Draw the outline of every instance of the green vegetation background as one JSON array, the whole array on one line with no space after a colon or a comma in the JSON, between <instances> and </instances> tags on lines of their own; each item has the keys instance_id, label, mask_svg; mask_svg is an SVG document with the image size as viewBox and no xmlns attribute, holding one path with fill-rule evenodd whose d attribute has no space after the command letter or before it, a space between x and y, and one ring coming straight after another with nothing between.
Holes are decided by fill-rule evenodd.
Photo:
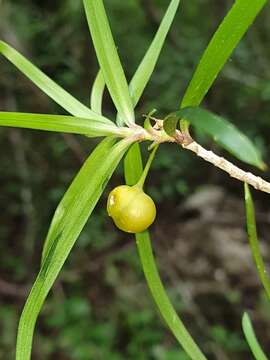
<instances>
[{"instance_id":1,"label":"green vegetation background","mask_svg":"<svg viewBox=\"0 0 270 360\"><path fill-rule=\"evenodd\" d=\"M242 186L217 170L172 145L163 145L160 149L146 187L156 200L159 210L158 218L153 228L154 245L160 269L172 300L192 334L210 359L251 359L241 332L241 316L244 309L250 310L258 336L266 350L270 353L270 310L262 293L250 256L244 229L244 213L242 201ZM105 195L84 230L45 305L37 326L33 359L82 360L94 359L179 360L187 359L164 326L152 302L143 278L132 236L116 231L105 210ZM95 145L97 141L77 136L4 128L0 132L0 360L14 360L16 328L24 300L38 270L43 240L55 207L84 159ZM89 102L90 88L98 68L88 31L81 1L68 0L56 1L19 1L1 0L0 5L0 36L25 54L48 74L85 103ZM262 148L266 162L270 154L270 7L268 4L224 69L206 99L205 106L231 119ZM137 119L142 122L142 115L157 107L159 117L178 109L179 100L210 37L233 2L228 0L183 1L153 77L138 108ZM117 45L129 79L133 74L154 34L168 1L162 0L111 0L106 3ZM0 106L1 110L63 114L61 109L42 94L10 64L1 58L0 67ZM268 195L255 194L263 254L270 262L270 209ZM123 182L120 168L106 191ZM112 104L106 93L104 107L106 114L114 114ZM213 144L198 132L195 136L209 148ZM269 172L263 176L269 179Z\"/></svg>"}]
</instances>

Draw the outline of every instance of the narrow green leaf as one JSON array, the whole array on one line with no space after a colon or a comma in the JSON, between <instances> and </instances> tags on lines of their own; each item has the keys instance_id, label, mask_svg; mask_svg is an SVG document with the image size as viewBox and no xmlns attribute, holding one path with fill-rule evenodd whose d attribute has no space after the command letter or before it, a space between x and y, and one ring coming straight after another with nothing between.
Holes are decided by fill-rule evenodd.
<instances>
[{"instance_id":1,"label":"narrow green leaf","mask_svg":"<svg viewBox=\"0 0 270 360\"><path fill-rule=\"evenodd\" d=\"M137 183L139 180L143 172L143 166L139 143L135 142L130 148L125 157L124 162L125 174L125 178L126 184L131 186Z\"/></svg>"},{"instance_id":2,"label":"narrow green leaf","mask_svg":"<svg viewBox=\"0 0 270 360\"><path fill-rule=\"evenodd\" d=\"M169 299L163 286L158 272L153 254L149 233L147 232L136 234L136 242L144 272L150 291L163 318L174 335L183 348L192 360L206 360L206 358L200 350L194 341L181 320L180 320Z\"/></svg>"},{"instance_id":3,"label":"narrow green leaf","mask_svg":"<svg viewBox=\"0 0 270 360\"><path fill-rule=\"evenodd\" d=\"M202 353L186 329L184 325L178 316L171 303L162 284L156 265L153 254L149 232L145 230L145 232L136 234L136 241L139 254L145 276L150 290L154 300L163 318L172 332L189 356L194 360L206 360L205 356ZM125 158L125 177L127 185L134 185L143 173L143 169L141 155L139 146L134 144Z\"/></svg>"},{"instance_id":4,"label":"narrow green leaf","mask_svg":"<svg viewBox=\"0 0 270 360\"><path fill-rule=\"evenodd\" d=\"M129 90L133 105L135 107L140 99L143 92L154 70L167 35L169 31L177 10L179 6L180 0L172 0L165 14L157 32L152 42L143 58L134 75L129 85ZM119 113L117 116L117 123L119 123Z\"/></svg>"},{"instance_id":5,"label":"narrow green leaf","mask_svg":"<svg viewBox=\"0 0 270 360\"><path fill-rule=\"evenodd\" d=\"M4 42L0 40L0 53L14 65L26 76L38 87L51 98L62 107L71 114L75 116L86 118L92 118L98 116L95 113L80 102L71 95L52 80L28 60L11 46ZM107 123L107 119L99 115L98 115L100 119Z\"/></svg>"},{"instance_id":6,"label":"narrow green leaf","mask_svg":"<svg viewBox=\"0 0 270 360\"><path fill-rule=\"evenodd\" d=\"M56 278L82 229L93 210L113 172L130 144L125 139L114 145L112 139L105 139L89 157L76 177L60 203L57 209L54 217L46 240L41 268L26 303L19 323L16 352L16 360L29 360L31 355L32 338L37 317L44 301Z\"/></svg>"},{"instance_id":7,"label":"narrow green leaf","mask_svg":"<svg viewBox=\"0 0 270 360\"><path fill-rule=\"evenodd\" d=\"M239 130L231 123L224 118L199 107L190 108L186 108L169 115L165 121L165 131L170 127L170 133L177 124L177 119L179 120L183 118L189 121L193 125L205 133L211 136L218 144L231 153L237 158L248 164L256 166L261 169L265 169L265 165L262 160L259 152L253 143Z\"/></svg>"},{"instance_id":8,"label":"narrow green leaf","mask_svg":"<svg viewBox=\"0 0 270 360\"><path fill-rule=\"evenodd\" d=\"M226 62L229 58L235 48L267 1L268 0L236 0L234 4L213 36L201 59L190 83L187 89L181 104L182 108L189 106L198 106L201 102Z\"/></svg>"},{"instance_id":9,"label":"narrow green leaf","mask_svg":"<svg viewBox=\"0 0 270 360\"><path fill-rule=\"evenodd\" d=\"M101 71L100 69L97 75L92 88L90 101L91 107L92 110L97 113L101 115L102 113L102 105L103 95L105 87L105 83L104 78Z\"/></svg>"},{"instance_id":10,"label":"narrow green leaf","mask_svg":"<svg viewBox=\"0 0 270 360\"><path fill-rule=\"evenodd\" d=\"M88 118L88 119L70 116L43 114L8 112L0 112L0 126L5 126L40 130L69 133L82 134L91 137L105 136L112 135L117 135L120 129L112 122L108 119L108 124L100 120L96 114L96 118Z\"/></svg>"},{"instance_id":11,"label":"narrow green leaf","mask_svg":"<svg viewBox=\"0 0 270 360\"><path fill-rule=\"evenodd\" d=\"M246 339L253 354L256 360L268 360L268 359L262 349L257 339L250 319L248 314L245 312L243 315L242 322L242 326Z\"/></svg>"},{"instance_id":12,"label":"narrow green leaf","mask_svg":"<svg viewBox=\"0 0 270 360\"><path fill-rule=\"evenodd\" d=\"M134 111L128 88L127 82L120 60L113 38L102 0L84 0L84 5L89 27L99 63L106 85L107 86L113 101L121 118L121 126L123 123L130 124L135 123Z\"/></svg>"},{"instance_id":13,"label":"narrow green leaf","mask_svg":"<svg viewBox=\"0 0 270 360\"><path fill-rule=\"evenodd\" d=\"M77 200L76 199L82 191L86 193L86 198L93 195L91 188L92 184L95 180L94 174L95 174L101 163L110 153L116 141L114 137L108 137L101 142L95 149L88 158L75 178L63 197L56 210L49 229L42 252L42 262L43 262L48 253L48 249L51 248L52 244L55 240L58 234L63 231L65 225L63 221L70 222L69 216L76 218L76 216L80 215L78 205L83 205L83 203L76 205Z\"/></svg>"},{"instance_id":14,"label":"narrow green leaf","mask_svg":"<svg viewBox=\"0 0 270 360\"><path fill-rule=\"evenodd\" d=\"M172 0L165 14L157 32L152 42L140 64L135 73L130 83L129 88L134 107L135 107L139 100L153 72L161 51L165 40L175 16L175 15L180 3L180 0Z\"/></svg>"},{"instance_id":15,"label":"narrow green leaf","mask_svg":"<svg viewBox=\"0 0 270 360\"><path fill-rule=\"evenodd\" d=\"M259 241L258 242L256 223L254 207L252 196L249 187L245 182L244 188L245 194L245 203L246 213L247 227L249 243L253 258L257 269L258 275L267 295L270 301L270 282L267 273L263 258L260 252Z\"/></svg>"}]
</instances>

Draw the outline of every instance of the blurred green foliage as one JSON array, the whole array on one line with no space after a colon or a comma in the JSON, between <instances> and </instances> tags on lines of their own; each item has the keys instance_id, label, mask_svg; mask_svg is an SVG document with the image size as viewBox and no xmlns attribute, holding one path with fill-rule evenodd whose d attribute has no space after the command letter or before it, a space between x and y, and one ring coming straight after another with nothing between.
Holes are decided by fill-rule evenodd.
<instances>
[{"instance_id":1,"label":"blurred green foliage","mask_svg":"<svg viewBox=\"0 0 270 360\"><path fill-rule=\"evenodd\" d=\"M33 360L56 359L85 360L90 359L183 360L187 359L163 326L149 297L131 238L116 231L105 214L105 195L89 221L44 308L35 340ZM38 269L43 240L55 207L83 160L95 145L97 141L73 136L12 129L0 129L0 206L1 210L0 243L0 360L13 360L17 322L28 289ZM91 84L98 70L97 63L90 40L81 2L69 0L53 1L37 1L1 0L0 37L19 49L59 83L85 103L89 102ZM270 8L269 3L234 54L206 98L205 106L218 113L228 117L258 144L263 151L265 159L269 159L270 69ZM208 0L183 1L155 72L136 113L139 122L143 121L142 115L157 107L159 117L176 110L196 64L211 35L233 2ZM233 186L229 180L192 156L171 145L164 145L160 149L146 186L159 205L159 225L154 226L154 236L168 228L180 217L180 203L203 183L221 184L236 195L242 188ZM111 0L106 3L117 45L129 80L134 72L154 34L161 16L168 2L164 0ZM250 303L244 301L240 289L232 287L237 296L231 299L229 292L224 303L237 310L231 316L239 315L239 325L236 319L233 325L221 318L219 324L210 321L206 329L197 318L197 310L188 306L184 293L182 298L171 283L167 280L172 299L178 311L182 312L189 329L210 359L216 359L219 353L231 359L248 359L240 328L241 305ZM62 109L50 101L8 63L0 59L0 109L52 113L63 113ZM265 302L251 296L251 304L261 319L269 309ZM104 104L105 114L113 114L113 105L106 93ZM170 278L170 264L162 264L165 281ZM118 172L111 181L110 188L123 181ZM212 143L198 132L194 135L209 147ZM186 280L179 274L175 274L177 284ZM171 239L164 236L169 251ZM270 336L268 332L262 340L266 343ZM217 264L213 263L213 273ZM216 300L209 297L209 302Z\"/></svg>"}]
</instances>

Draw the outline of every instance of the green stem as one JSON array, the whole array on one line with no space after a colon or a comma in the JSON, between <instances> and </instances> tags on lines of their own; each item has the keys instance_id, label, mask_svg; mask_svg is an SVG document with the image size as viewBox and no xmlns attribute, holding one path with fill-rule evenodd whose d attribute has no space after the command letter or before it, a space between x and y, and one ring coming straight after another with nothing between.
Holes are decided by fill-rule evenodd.
<instances>
[{"instance_id":1,"label":"green stem","mask_svg":"<svg viewBox=\"0 0 270 360\"><path fill-rule=\"evenodd\" d=\"M156 145L149 156L149 157L147 161L146 165L140 178L136 185L136 186L141 188L142 190L144 185L144 184L149 171L150 167L155 156L156 152L158 148L158 145Z\"/></svg>"},{"instance_id":2,"label":"green stem","mask_svg":"<svg viewBox=\"0 0 270 360\"><path fill-rule=\"evenodd\" d=\"M260 252L259 241L258 241L256 225L254 206L251 193L249 187L247 183L245 183L245 197L246 213L247 223L248 237L251 250L252 254L257 270L259 277L269 299L270 301L270 284L264 262Z\"/></svg>"},{"instance_id":3,"label":"green stem","mask_svg":"<svg viewBox=\"0 0 270 360\"><path fill-rule=\"evenodd\" d=\"M174 309L167 295L160 278L153 254L150 237L148 232L145 232L136 234L136 242L144 272L149 288L163 318L174 335L192 360L206 360L206 358L200 350L190 335Z\"/></svg>"}]
</instances>

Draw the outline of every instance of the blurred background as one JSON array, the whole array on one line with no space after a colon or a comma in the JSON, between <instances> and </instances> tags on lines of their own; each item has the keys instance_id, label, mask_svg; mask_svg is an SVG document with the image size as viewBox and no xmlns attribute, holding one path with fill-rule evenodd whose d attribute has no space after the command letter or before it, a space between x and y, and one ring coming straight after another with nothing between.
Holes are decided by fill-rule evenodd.
<instances>
[{"instance_id":1,"label":"blurred background","mask_svg":"<svg viewBox=\"0 0 270 360\"><path fill-rule=\"evenodd\" d=\"M151 230L155 252L161 274L172 301L190 331L209 359L252 359L241 332L241 317L244 310L249 311L259 338L266 351L270 352L270 308L259 284L248 246L245 225L242 185L206 163L172 145L162 145L154 162L152 171L147 181L147 189L158 205L158 217ZM96 359L179 360L187 359L172 336L167 330L154 305L144 280L133 237L117 231L105 212L106 198L110 189L123 182L122 170L120 166L83 231L44 306L38 321L34 339L33 359L82 360ZM0 360L14 360L16 330L21 310L38 270L43 242L56 206L84 160L98 141L78 136L3 128L0 135ZM36 1L0 0L0 37L14 46L50 76L84 103L88 105L91 86L98 69L83 10L82 1L64 0L57 1L45 0ZM270 103L270 8L268 4L235 52L207 96L203 106L230 119L257 144L269 166ZM142 115L157 107L159 118L177 108L198 61L211 36L234 1L228 0L183 0L155 71L136 112L138 123L143 121ZM129 80L132 76L153 36L168 4L168 0L111 0L105 2L118 49ZM63 114L66 112L43 94L2 57L0 63L0 110ZM257 211L257 219L262 251L266 261L270 262L270 207L267 195L253 192ZM193 135L204 145L231 159L227 153L214 145L208 138L197 132ZM106 92L103 111L110 117L114 118L114 108ZM257 174L270 180L269 172L262 174L252 169ZM249 168L233 159L234 163Z\"/></svg>"}]
</instances>

